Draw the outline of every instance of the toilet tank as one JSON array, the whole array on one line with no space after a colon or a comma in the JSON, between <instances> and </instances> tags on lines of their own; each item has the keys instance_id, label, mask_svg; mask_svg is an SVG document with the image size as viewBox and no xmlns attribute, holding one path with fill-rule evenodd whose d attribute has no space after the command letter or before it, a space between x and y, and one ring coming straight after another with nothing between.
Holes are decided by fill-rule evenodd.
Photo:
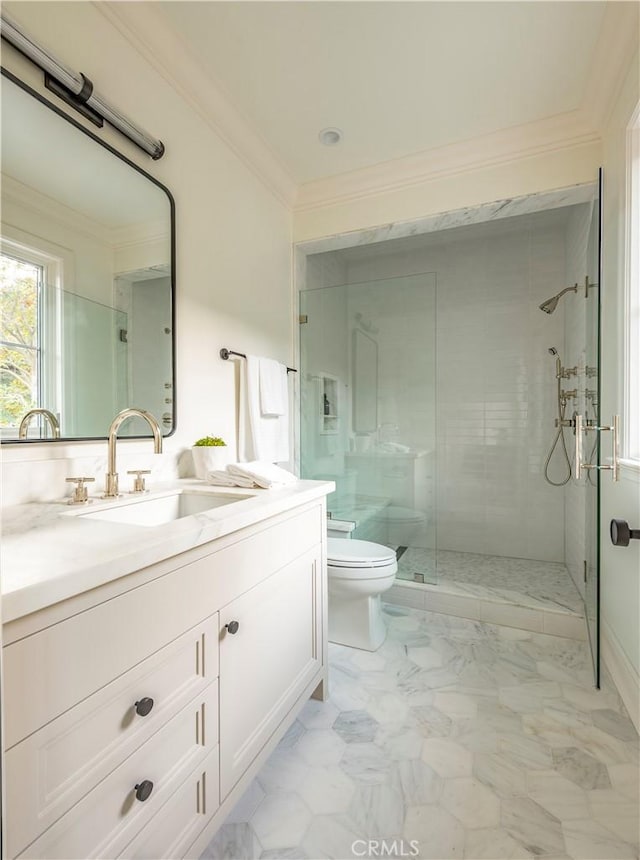
<instances>
[{"instance_id":1,"label":"toilet tank","mask_svg":"<svg viewBox=\"0 0 640 860\"><path fill-rule=\"evenodd\" d=\"M327 517L327 534L329 538L350 539L355 528L356 524L354 521L339 520Z\"/></svg>"}]
</instances>

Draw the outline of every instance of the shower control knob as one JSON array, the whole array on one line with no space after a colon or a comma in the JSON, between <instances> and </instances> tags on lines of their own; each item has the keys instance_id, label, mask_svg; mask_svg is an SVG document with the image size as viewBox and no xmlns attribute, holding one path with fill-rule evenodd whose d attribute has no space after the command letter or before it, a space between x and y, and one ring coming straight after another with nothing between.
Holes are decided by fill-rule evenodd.
<instances>
[{"instance_id":1,"label":"shower control knob","mask_svg":"<svg viewBox=\"0 0 640 860\"><path fill-rule=\"evenodd\" d=\"M635 539L640 540L640 529L630 529L628 523L623 520L612 519L610 523L610 534L612 543L616 546L621 546L625 547L629 545L631 539Z\"/></svg>"},{"instance_id":2,"label":"shower control knob","mask_svg":"<svg viewBox=\"0 0 640 860\"><path fill-rule=\"evenodd\" d=\"M236 634L239 628L239 622L234 620L225 625L225 627L231 635L232 634Z\"/></svg>"}]
</instances>

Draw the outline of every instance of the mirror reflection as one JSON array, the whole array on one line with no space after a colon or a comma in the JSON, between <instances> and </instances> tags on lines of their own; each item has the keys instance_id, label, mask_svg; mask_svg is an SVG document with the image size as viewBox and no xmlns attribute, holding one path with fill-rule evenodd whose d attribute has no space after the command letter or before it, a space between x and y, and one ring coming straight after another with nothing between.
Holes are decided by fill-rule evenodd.
<instances>
[{"instance_id":1,"label":"mirror reflection","mask_svg":"<svg viewBox=\"0 0 640 860\"><path fill-rule=\"evenodd\" d=\"M3 441L36 440L105 438L112 418L125 407L138 407L156 415L165 436L174 428L172 233L172 201L167 190L43 103L30 91L4 75L1 80L2 137L0 287L0 432ZM123 429L124 435L149 436L147 424L131 419Z\"/></svg>"}]
</instances>

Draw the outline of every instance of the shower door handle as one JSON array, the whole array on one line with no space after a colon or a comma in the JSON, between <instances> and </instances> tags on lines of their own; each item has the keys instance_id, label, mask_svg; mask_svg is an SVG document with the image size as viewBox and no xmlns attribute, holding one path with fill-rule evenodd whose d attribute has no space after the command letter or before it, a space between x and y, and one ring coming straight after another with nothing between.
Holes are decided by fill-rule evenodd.
<instances>
[{"instance_id":1,"label":"shower door handle","mask_svg":"<svg viewBox=\"0 0 640 860\"><path fill-rule=\"evenodd\" d=\"M619 415L613 415L611 425L604 425L600 426L585 424L582 415L575 414L575 432L576 436L575 453L575 463L574 474L577 481L581 478L582 470L594 469L611 471L613 481L619 481L619 463L618 459L619 439ZM607 431L611 432L612 450L611 465L588 464L583 462L583 434L591 431L598 432Z\"/></svg>"}]
</instances>

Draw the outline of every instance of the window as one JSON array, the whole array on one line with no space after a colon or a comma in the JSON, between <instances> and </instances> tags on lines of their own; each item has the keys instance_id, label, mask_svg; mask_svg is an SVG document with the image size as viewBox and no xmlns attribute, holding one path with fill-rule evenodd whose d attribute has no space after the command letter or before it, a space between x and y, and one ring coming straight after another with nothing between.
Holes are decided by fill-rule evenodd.
<instances>
[{"instance_id":1,"label":"window","mask_svg":"<svg viewBox=\"0 0 640 860\"><path fill-rule=\"evenodd\" d=\"M625 312L625 355L624 359L625 375L623 458L640 466L640 103L635 111L628 129L628 179L627 266Z\"/></svg>"},{"instance_id":2,"label":"window","mask_svg":"<svg viewBox=\"0 0 640 860\"><path fill-rule=\"evenodd\" d=\"M56 366L56 362L45 361L45 354L56 354L56 313L57 261L40 252L3 239L0 261L0 434L15 439L21 419L28 410L44 406L53 411L58 411L57 382L51 368ZM33 436L37 431L35 423L29 433Z\"/></svg>"}]
</instances>

